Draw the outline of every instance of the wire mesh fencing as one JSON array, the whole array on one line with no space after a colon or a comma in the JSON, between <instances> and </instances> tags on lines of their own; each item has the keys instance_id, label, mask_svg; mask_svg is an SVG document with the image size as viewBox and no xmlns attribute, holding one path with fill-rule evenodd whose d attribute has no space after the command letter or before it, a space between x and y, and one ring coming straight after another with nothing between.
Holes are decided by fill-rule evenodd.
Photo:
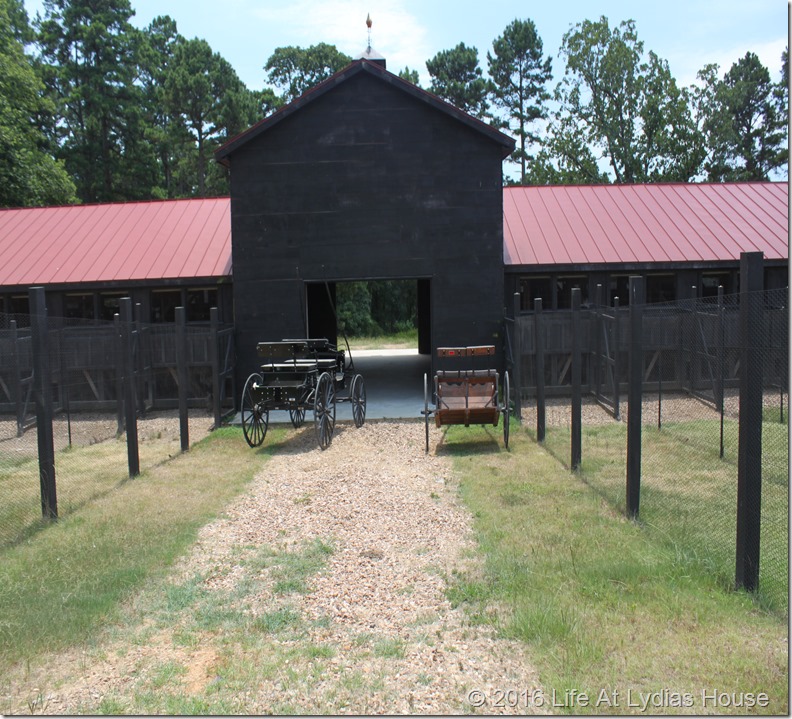
<instances>
[{"instance_id":1,"label":"wire mesh fencing","mask_svg":"<svg viewBox=\"0 0 792 719\"><path fill-rule=\"evenodd\" d=\"M643 306L640 393L640 520L651 534L669 545L684 561L717 578L725 586L734 586L737 549L738 484L740 453L740 384L744 351L740 314L740 295L723 296ZM743 462L761 462L761 485L746 495L745 501L761 514L761 524L758 596L768 608L788 613L789 485L788 430L789 321L786 290L761 292L756 345L760 358L754 369L759 375L761 439L754 455L743 446ZM580 477L618 509L627 513L627 468L629 404L622 401L619 421L613 419L611 401L599 401L596 383L590 383L591 396L582 402ZM569 397L546 403L547 422L544 445L567 468L574 468L572 407ZM626 398L630 380L627 360L612 364L625 370L614 375L613 385L622 384L622 397ZM628 347L630 328L625 325L621 342L611 342L610 358ZM523 417L531 427L537 412L528 401ZM593 363L602 362L602 349L589 348Z\"/></svg>"},{"instance_id":2,"label":"wire mesh fencing","mask_svg":"<svg viewBox=\"0 0 792 719\"><path fill-rule=\"evenodd\" d=\"M130 476L129 450L123 389L126 376L118 354L119 327L111 322L99 323L68 319L66 326L61 320L50 322L58 328L47 331L52 416L47 418L51 432L57 517L63 518L120 487ZM22 541L46 524L39 460L40 442L33 388L34 371L32 359L30 317L16 315L12 318L0 316L0 401L0 548ZM139 471L144 472L177 456L181 451L181 428L178 410L151 410L146 403L146 385L135 392L134 425ZM191 445L205 437L213 426L213 415L207 406L190 412L188 423ZM48 428L42 435L44 442L48 436Z\"/></svg>"}]
</instances>

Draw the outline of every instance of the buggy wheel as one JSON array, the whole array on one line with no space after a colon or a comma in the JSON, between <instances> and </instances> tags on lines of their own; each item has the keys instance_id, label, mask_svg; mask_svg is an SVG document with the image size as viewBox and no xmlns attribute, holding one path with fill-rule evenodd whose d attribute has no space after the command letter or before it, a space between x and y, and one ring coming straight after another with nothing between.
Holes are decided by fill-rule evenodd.
<instances>
[{"instance_id":1,"label":"buggy wheel","mask_svg":"<svg viewBox=\"0 0 792 719\"><path fill-rule=\"evenodd\" d=\"M333 380L328 373L323 373L318 380L315 393L314 406L314 422L319 446L324 451L331 443L335 425L336 411L335 389Z\"/></svg>"},{"instance_id":2,"label":"buggy wheel","mask_svg":"<svg viewBox=\"0 0 792 719\"><path fill-rule=\"evenodd\" d=\"M292 409L289 409L289 413L292 424L295 429L299 429L303 425L305 417L306 412L304 406L300 405Z\"/></svg>"},{"instance_id":3,"label":"buggy wheel","mask_svg":"<svg viewBox=\"0 0 792 719\"><path fill-rule=\"evenodd\" d=\"M427 454L429 450L429 402L428 377L426 373L424 375L424 411L423 411L425 423L425 450Z\"/></svg>"},{"instance_id":4,"label":"buggy wheel","mask_svg":"<svg viewBox=\"0 0 792 719\"><path fill-rule=\"evenodd\" d=\"M243 431L247 443L252 447L258 447L263 443L268 427L268 410L263 406L258 389L262 382L262 377L255 373L250 375L244 386L242 397L241 416Z\"/></svg>"},{"instance_id":5,"label":"buggy wheel","mask_svg":"<svg viewBox=\"0 0 792 719\"><path fill-rule=\"evenodd\" d=\"M504 375L503 394L503 423L504 443L506 448L508 449L509 441L510 419L510 412L511 408L510 401L510 380L508 371L506 371Z\"/></svg>"},{"instance_id":6,"label":"buggy wheel","mask_svg":"<svg viewBox=\"0 0 792 719\"><path fill-rule=\"evenodd\" d=\"M366 391L364 381L362 375L356 374L353 378L350 390L349 398L351 403L354 423L356 428L360 428L364 424L366 415Z\"/></svg>"}]
</instances>

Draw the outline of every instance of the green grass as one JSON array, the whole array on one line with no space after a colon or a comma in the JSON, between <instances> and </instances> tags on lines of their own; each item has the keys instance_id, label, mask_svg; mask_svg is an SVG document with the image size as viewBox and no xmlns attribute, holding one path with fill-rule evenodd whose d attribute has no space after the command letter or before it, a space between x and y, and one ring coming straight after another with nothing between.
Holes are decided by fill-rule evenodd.
<instances>
[{"instance_id":1,"label":"green grass","mask_svg":"<svg viewBox=\"0 0 792 719\"><path fill-rule=\"evenodd\" d=\"M372 337L349 337L348 340L353 353L356 348L360 350L367 349L380 349L387 348L396 349L403 348L401 349L417 348L418 344L418 329L413 329L382 336ZM343 346L343 338L339 336L339 346Z\"/></svg>"},{"instance_id":2,"label":"green grass","mask_svg":"<svg viewBox=\"0 0 792 719\"><path fill-rule=\"evenodd\" d=\"M720 577L702 571L701 562L661 541L643 526L625 519L603 497L515 426L509 452L501 450L488 429L449 428L443 447L452 456L461 479L461 495L475 518L475 529L484 559L482 571L453 576L449 596L454 603L466 606L472 621L495 625L501 635L523 641L548 696L553 689L560 696L577 689L597 698L602 689L617 690L624 699L629 688L635 693L667 690L691 693L696 703L689 713L703 713L701 691L715 689L726 692L767 692L771 704L760 713L788 713L788 629L785 618L767 611L748 594L729 590ZM584 713L637 713L623 702L614 707L552 707L553 712ZM677 714L678 707L653 710Z\"/></svg>"},{"instance_id":3,"label":"green grass","mask_svg":"<svg viewBox=\"0 0 792 719\"><path fill-rule=\"evenodd\" d=\"M0 550L0 668L49 650L56 650L86 642L99 628L118 617L120 605L149 578L165 575L172 563L194 540L198 529L218 513L247 484L285 433L279 428L263 449L253 453L245 444L238 429L222 429L169 462L159 463L133 480L125 482L13 546ZM197 589L188 585L171 591L168 602L181 607L194 601ZM70 457L90 456L92 471L102 472L93 455L99 445L70 451ZM207 617L205 621L218 623L219 617ZM125 456L125 445L116 443Z\"/></svg>"}]
</instances>

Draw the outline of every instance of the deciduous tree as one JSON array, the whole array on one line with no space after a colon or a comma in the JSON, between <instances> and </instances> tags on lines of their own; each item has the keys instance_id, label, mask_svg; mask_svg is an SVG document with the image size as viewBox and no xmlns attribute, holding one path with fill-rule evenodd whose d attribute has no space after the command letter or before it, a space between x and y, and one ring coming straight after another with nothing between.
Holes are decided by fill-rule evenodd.
<instances>
[{"instance_id":1,"label":"deciduous tree","mask_svg":"<svg viewBox=\"0 0 792 719\"><path fill-rule=\"evenodd\" d=\"M52 157L48 141L38 122L39 117L53 112L54 106L44 95L44 87L34 70L30 59L25 53L23 44L33 37L22 2L18 0L0 0L0 125L0 207L33 206L52 204L68 204L76 201L75 189L62 164Z\"/></svg>"},{"instance_id":2,"label":"deciduous tree","mask_svg":"<svg viewBox=\"0 0 792 719\"><path fill-rule=\"evenodd\" d=\"M277 48L268 60L264 67L268 74L269 82L280 91L285 102L291 102L308 90L334 74L351 62L350 57L338 51L334 45L321 43L305 48L290 46Z\"/></svg>"}]
</instances>

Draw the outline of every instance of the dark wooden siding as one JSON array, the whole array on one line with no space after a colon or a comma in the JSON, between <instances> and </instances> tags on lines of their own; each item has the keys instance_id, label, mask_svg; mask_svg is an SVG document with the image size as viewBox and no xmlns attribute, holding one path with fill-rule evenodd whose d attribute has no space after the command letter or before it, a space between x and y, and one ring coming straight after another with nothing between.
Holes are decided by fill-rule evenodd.
<instances>
[{"instance_id":1,"label":"dark wooden siding","mask_svg":"<svg viewBox=\"0 0 792 719\"><path fill-rule=\"evenodd\" d=\"M256 367L255 343L303 332L303 288L306 281L388 278L430 278L432 345L500 343L503 289L502 232L502 147L490 138L376 77L360 72L237 149L231 156L234 294L239 374L243 375Z\"/></svg>"}]
</instances>

